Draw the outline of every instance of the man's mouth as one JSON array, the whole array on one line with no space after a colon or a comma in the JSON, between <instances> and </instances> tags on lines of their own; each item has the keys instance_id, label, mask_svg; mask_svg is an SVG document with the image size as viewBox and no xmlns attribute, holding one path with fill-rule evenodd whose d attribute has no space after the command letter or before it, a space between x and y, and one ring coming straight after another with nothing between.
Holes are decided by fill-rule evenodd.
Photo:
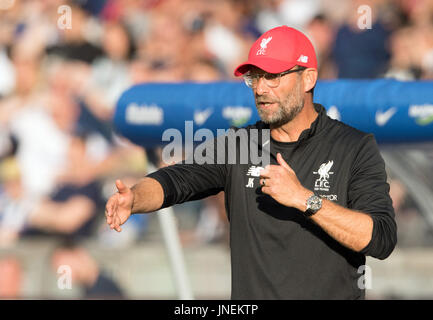
<instances>
[{"instance_id":1,"label":"man's mouth","mask_svg":"<svg viewBox=\"0 0 433 320\"><path fill-rule=\"evenodd\" d=\"M277 102L267 101L260 101L259 103L258 101L258 106L262 108L268 108L274 105Z\"/></svg>"}]
</instances>

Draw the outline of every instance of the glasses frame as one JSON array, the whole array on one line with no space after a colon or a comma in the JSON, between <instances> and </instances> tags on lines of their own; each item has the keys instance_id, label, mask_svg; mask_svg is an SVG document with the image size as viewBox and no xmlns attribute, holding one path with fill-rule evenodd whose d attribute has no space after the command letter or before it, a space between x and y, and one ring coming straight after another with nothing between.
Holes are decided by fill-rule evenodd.
<instances>
[{"instance_id":1,"label":"glasses frame","mask_svg":"<svg viewBox=\"0 0 433 320\"><path fill-rule=\"evenodd\" d=\"M296 69L289 70L274 74L275 73L269 73L265 72L260 74L251 75L250 71L247 72L243 77L245 83L248 87L253 89L257 86L258 82L259 79L263 77L266 85L269 87L274 88L278 87L280 83L281 79L281 77L287 74L293 73L296 72L303 71L307 68L305 67L301 67L301 66ZM268 80L269 81L274 80L277 79L277 84L269 84ZM275 77L272 79L266 79L266 76L270 76ZM254 80L256 80L256 85L253 85Z\"/></svg>"}]
</instances>

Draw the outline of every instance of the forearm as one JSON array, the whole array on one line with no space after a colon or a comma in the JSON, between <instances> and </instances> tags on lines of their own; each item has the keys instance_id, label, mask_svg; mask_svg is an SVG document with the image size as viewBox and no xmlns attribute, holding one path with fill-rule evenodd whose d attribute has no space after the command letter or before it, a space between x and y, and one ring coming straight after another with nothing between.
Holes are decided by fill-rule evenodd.
<instances>
[{"instance_id":1,"label":"forearm","mask_svg":"<svg viewBox=\"0 0 433 320\"><path fill-rule=\"evenodd\" d=\"M90 218L95 207L91 200L84 196L75 196L63 203L58 203L48 200L43 202L32 211L29 218L29 224L34 227L49 231L56 231L64 233L70 233L75 231L81 227Z\"/></svg>"},{"instance_id":2,"label":"forearm","mask_svg":"<svg viewBox=\"0 0 433 320\"><path fill-rule=\"evenodd\" d=\"M134 196L133 205L131 211L133 213L146 213L156 211L162 207L164 198L164 191L160 183L156 180L152 178L146 177L141 179L138 183L131 188Z\"/></svg>"},{"instance_id":3,"label":"forearm","mask_svg":"<svg viewBox=\"0 0 433 320\"><path fill-rule=\"evenodd\" d=\"M332 237L343 245L353 250L358 252L365 248L372 238L373 224L372 218L367 214L345 208L328 200L322 200L322 208L310 218L316 223Z\"/></svg>"}]
</instances>

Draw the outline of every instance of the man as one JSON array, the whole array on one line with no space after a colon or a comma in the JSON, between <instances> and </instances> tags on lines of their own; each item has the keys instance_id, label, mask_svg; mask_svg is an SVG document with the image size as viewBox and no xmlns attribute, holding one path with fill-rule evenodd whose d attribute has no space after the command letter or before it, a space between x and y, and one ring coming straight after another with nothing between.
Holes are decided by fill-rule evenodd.
<instances>
[{"instance_id":1,"label":"man","mask_svg":"<svg viewBox=\"0 0 433 320\"><path fill-rule=\"evenodd\" d=\"M109 199L106 208L107 223L118 232L131 213L150 212L178 203L200 199L224 190L227 213L230 223L230 237L232 276L232 299L364 299L365 291L358 284L365 262L365 254L381 259L390 255L396 244L396 225L386 177L385 166L372 135L361 132L327 116L323 106L313 103L313 92L317 78L317 62L313 46L306 36L292 28L284 26L269 30L252 45L248 61L237 68L234 75L243 75L255 96L257 110L262 120L249 127L261 130L270 129L270 141L265 141L262 145L270 144L270 163L259 174L252 174L252 164L178 164L166 167L149 175L129 190L120 180L116 181L118 192Z\"/></svg>"}]
</instances>

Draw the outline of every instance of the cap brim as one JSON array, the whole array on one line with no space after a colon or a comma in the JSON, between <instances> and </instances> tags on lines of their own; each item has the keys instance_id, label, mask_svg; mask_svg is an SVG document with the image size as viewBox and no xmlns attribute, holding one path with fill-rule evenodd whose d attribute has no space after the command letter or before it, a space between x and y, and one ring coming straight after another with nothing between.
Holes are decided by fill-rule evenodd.
<instances>
[{"instance_id":1,"label":"cap brim","mask_svg":"<svg viewBox=\"0 0 433 320\"><path fill-rule=\"evenodd\" d=\"M269 58L261 57L257 59L251 59L246 62L241 64L235 69L234 74L236 76L241 76L247 72L248 72L252 65L253 66L257 67L269 73L279 73L290 69L294 67L298 63L294 62L290 62L273 59Z\"/></svg>"}]
</instances>

